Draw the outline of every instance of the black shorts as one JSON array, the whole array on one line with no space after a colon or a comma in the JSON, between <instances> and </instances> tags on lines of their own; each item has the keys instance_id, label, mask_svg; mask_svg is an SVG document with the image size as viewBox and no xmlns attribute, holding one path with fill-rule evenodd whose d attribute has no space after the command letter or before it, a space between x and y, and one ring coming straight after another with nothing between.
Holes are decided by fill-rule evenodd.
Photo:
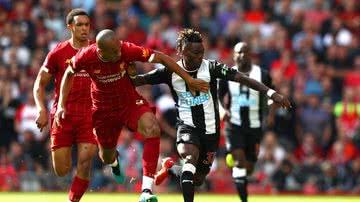
<instances>
[{"instance_id":1,"label":"black shorts","mask_svg":"<svg viewBox=\"0 0 360 202\"><path fill-rule=\"evenodd\" d=\"M225 129L226 148L228 152L230 152L236 149L242 149L245 151L246 159L249 161L256 162L260 144L262 137L263 132L261 128L257 128L241 127L233 124L227 123Z\"/></svg>"},{"instance_id":2,"label":"black shorts","mask_svg":"<svg viewBox=\"0 0 360 202\"><path fill-rule=\"evenodd\" d=\"M196 173L208 174L212 165L214 159L219 146L219 142L220 136L219 134L205 134L205 131L201 131L193 127L186 125L179 125L177 131L177 139L176 143L177 145L181 143L192 144L198 148L200 152L198 162L196 168Z\"/></svg>"}]
</instances>

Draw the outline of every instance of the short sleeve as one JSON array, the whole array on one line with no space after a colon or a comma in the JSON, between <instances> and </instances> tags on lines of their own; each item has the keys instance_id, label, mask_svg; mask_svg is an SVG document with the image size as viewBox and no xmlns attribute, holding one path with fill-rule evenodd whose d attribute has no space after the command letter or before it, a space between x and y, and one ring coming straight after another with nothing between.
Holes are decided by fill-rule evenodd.
<instances>
[{"instance_id":1,"label":"short sleeve","mask_svg":"<svg viewBox=\"0 0 360 202\"><path fill-rule=\"evenodd\" d=\"M236 76L237 72L236 70L231 68L224 64L220 63L216 61L210 61L210 71L212 75L212 77L218 78L226 80L234 81Z\"/></svg>"},{"instance_id":2,"label":"short sleeve","mask_svg":"<svg viewBox=\"0 0 360 202\"><path fill-rule=\"evenodd\" d=\"M169 83L170 81L170 74L171 74L166 67L162 66L147 73L142 76L145 78L147 84L156 85L156 84L165 83Z\"/></svg>"},{"instance_id":3,"label":"short sleeve","mask_svg":"<svg viewBox=\"0 0 360 202\"><path fill-rule=\"evenodd\" d=\"M53 50L51 51L50 51L46 57L44 62L42 66L43 67L44 67L46 72L52 74L53 74L57 73L58 69L58 64L57 66L58 62L57 64L56 53L55 55Z\"/></svg>"},{"instance_id":4,"label":"short sleeve","mask_svg":"<svg viewBox=\"0 0 360 202\"><path fill-rule=\"evenodd\" d=\"M154 52L154 50L140 46L138 46L132 43L126 42L121 42L121 46L122 50L121 49L122 54L122 58L123 57L125 61L130 62L136 61L145 62L149 62L151 56Z\"/></svg>"}]
</instances>

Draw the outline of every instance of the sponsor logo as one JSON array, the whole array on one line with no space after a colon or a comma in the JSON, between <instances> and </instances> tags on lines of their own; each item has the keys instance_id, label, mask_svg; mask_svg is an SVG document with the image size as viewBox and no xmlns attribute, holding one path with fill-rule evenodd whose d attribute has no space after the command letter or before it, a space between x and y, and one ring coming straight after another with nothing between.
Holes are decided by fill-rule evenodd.
<instances>
[{"instance_id":1,"label":"sponsor logo","mask_svg":"<svg viewBox=\"0 0 360 202\"><path fill-rule=\"evenodd\" d=\"M203 94L199 96L193 97L193 95L189 92L184 92L179 95L179 105L180 107L189 108L195 106L204 104L208 102L210 98L210 93Z\"/></svg>"},{"instance_id":2,"label":"sponsor logo","mask_svg":"<svg viewBox=\"0 0 360 202\"><path fill-rule=\"evenodd\" d=\"M254 99L247 99L246 95L242 94L241 95L235 96L232 97L232 101L231 101L233 106L237 108L240 107L246 107L255 106L256 104L256 100Z\"/></svg>"}]
</instances>

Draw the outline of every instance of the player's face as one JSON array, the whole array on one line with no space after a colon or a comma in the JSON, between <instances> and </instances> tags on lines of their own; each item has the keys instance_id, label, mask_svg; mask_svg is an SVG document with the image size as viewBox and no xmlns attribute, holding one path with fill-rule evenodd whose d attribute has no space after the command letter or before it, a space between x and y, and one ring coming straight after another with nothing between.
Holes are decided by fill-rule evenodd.
<instances>
[{"instance_id":1,"label":"player's face","mask_svg":"<svg viewBox=\"0 0 360 202\"><path fill-rule=\"evenodd\" d=\"M189 43L184 47L183 54L183 59L185 60L186 68L186 69L190 70L194 70L199 68L202 62L204 54L204 49L203 44L199 42L200 43Z\"/></svg>"},{"instance_id":2,"label":"player's face","mask_svg":"<svg viewBox=\"0 0 360 202\"><path fill-rule=\"evenodd\" d=\"M90 30L90 20L88 16L84 15L78 15L80 16L75 16L72 24L70 26L69 24L69 29L70 29L74 38L80 41L87 41L88 39L89 34Z\"/></svg>"},{"instance_id":3,"label":"player's face","mask_svg":"<svg viewBox=\"0 0 360 202\"><path fill-rule=\"evenodd\" d=\"M245 45L241 47L239 52L234 52L234 60L238 66L241 66L250 64L250 59L249 50L248 46Z\"/></svg>"},{"instance_id":4,"label":"player's face","mask_svg":"<svg viewBox=\"0 0 360 202\"><path fill-rule=\"evenodd\" d=\"M101 51L101 55L106 61L115 62L119 61L121 56L121 50L119 41L114 37L115 38L110 39L106 42L108 43L106 47L107 47L106 49L102 50Z\"/></svg>"}]
</instances>

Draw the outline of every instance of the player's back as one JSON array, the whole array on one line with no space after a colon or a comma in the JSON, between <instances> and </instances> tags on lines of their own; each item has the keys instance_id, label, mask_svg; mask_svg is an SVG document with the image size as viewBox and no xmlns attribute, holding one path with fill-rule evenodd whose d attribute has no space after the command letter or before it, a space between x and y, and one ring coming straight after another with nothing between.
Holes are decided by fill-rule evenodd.
<instances>
[{"instance_id":1,"label":"player's back","mask_svg":"<svg viewBox=\"0 0 360 202\"><path fill-rule=\"evenodd\" d=\"M70 63L72 58L79 50L73 47L68 40L58 43L56 47L49 53L43 66L45 66L50 74L52 74L55 78L55 98L53 108L51 114L55 113L59 96L61 81L63 77L64 73L66 69ZM80 116L89 115L91 112L91 108L90 89L91 81L88 74L84 71L75 74L73 86L71 90L67 101L66 106L68 110L67 114L71 116Z\"/></svg>"}]
</instances>

